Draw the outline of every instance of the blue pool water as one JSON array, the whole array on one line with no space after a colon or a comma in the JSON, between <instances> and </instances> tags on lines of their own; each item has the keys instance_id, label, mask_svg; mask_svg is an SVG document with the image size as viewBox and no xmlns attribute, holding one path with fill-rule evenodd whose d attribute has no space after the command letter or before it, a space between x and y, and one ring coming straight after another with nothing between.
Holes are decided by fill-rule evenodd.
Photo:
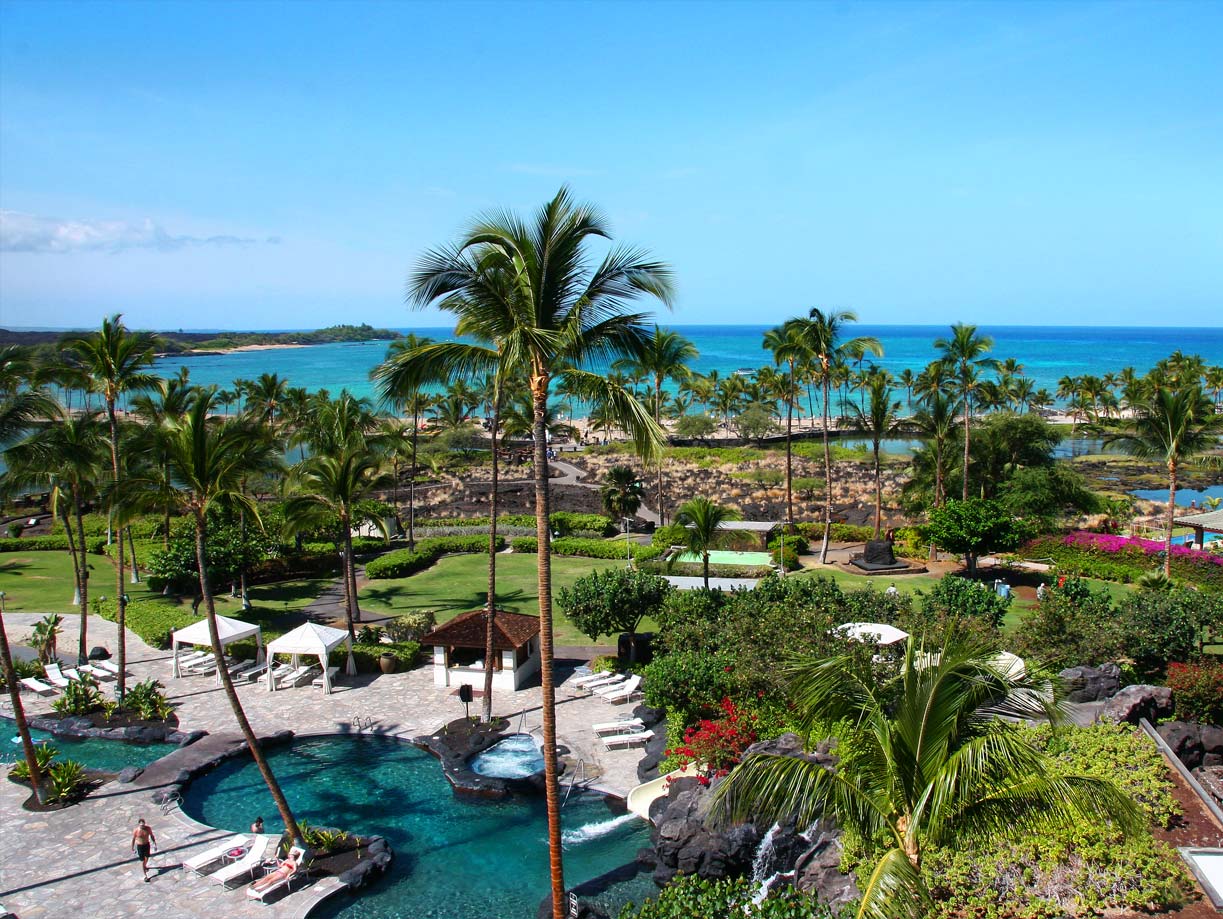
<instances>
[{"instance_id":1,"label":"blue pool water","mask_svg":"<svg viewBox=\"0 0 1223 919\"><path fill-rule=\"evenodd\" d=\"M320 908L319 916L350 919L531 919L549 886L545 811L542 796L483 801L455 797L436 760L428 753L395 739L372 737L306 739L268 752L271 764L297 816L313 824L338 826L365 834L379 834L388 838L397 855L388 876L355 899L344 895ZM632 861L636 850L648 843L648 825L597 795L573 793L563 812L567 888ZM269 833L283 829L257 769L249 759L232 760L194 781L185 793L186 812L208 824L238 833L247 829L255 816L263 816Z\"/></svg>"},{"instance_id":2,"label":"blue pool water","mask_svg":"<svg viewBox=\"0 0 1223 919\"><path fill-rule=\"evenodd\" d=\"M472 759L470 765L472 770L481 775L506 779L525 778L544 770L544 760L538 744L531 734L514 734L505 738Z\"/></svg>"},{"instance_id":3,"label":"blue pool water","mask_svg":"<svg viewBox=\"0 0 1223 919\"><path fill-rule=\"evenodd\" d=\"M59 750L58 760L76 760L88 768L109 772L117 772L129 766L143 767L176 749L175 745L162 743L145 745L95 738L75 740L55 735L32 728L30 732L35 742L45 741ZM9 760L22 757L20 742L12 743L16 731L11 722L6 722L4 748L0 755Z\"/></svg>"}]
</instances>

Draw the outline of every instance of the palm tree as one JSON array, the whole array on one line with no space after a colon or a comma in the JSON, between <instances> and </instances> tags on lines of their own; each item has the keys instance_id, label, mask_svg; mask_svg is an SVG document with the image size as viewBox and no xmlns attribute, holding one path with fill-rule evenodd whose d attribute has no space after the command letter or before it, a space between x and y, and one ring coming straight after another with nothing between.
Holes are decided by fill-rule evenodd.
<instances>
[{"instance_id":1,"label":"palm tree","mask_svg":"<svg viewBox=\"0 0 1223 919\"><path fill-rule=\"evenodd\" d=\"M633 517L637 512L644 500L643 484L635 471L630 467L621 465L610 467L600 491L600 496L604 510L613 518L627 519Z\"/></svg>"},{"instance_id":2,"label":"palm tree","mask_svg":"<svg viewBox=\"0 0 1223 919\"><path fill-rule=\"evenodd\" d=\"M69 359L75 361L90 375L92 388L103 396L109 425L112 471L111 509L112 518L122 512L115 502L128 491L122 487L119 426L116 409L119 399L128 393L150 389L157 384L158 377L146 370L154 361L153 340L148 334L128 332L119 313L103 320L100 332L71 339L64 343ZM116 590L118 647L116 696L121 704L125 694L126 682L125 670L126 652L125 619L127 598L124 587L126 560L123 539L119 538L116 555L117 586Z\"/></svg>"},{"instance_id":3,"label":"palm tree","mask_svg":"<svg viewBox=\"0 0 1223 919\"><path fill-rule=\"evenodd\" d=\"M719 505L704 497L696 497L681 505L676 516L676 523L685 527L684 544L689 552L700 555L702 559L704 588L709 589L709 563L710 551L720 545L724 533L721 528L724 523L740 519L738 512L730 508Z\"/></svg>"},{"instance_id":4,"label":"palm tree","mask_svg":"<svg viewBox=\"0 0 1223 919\"><path fill-rule=\"evenodd\" d=\"M1144 402L1134 405L1132 417L1121 422L1121 432L1107 435L1104 442L1116 444L1132 455L1146 459L1157 459L1165 463L1168 472L1169 492L1166 519L1164 574L1170 578L1177 478L1180 464L1215 447L1223 430L1223 415L1215 413L1213 402L1198 384L1181 388L1159 388Z\"/></svg>"},{"instance_id":5,"label":"palm tree","mask_svg":"<svg viewBox=\"0 0 1223 919\"><path fill-rule=\"evenodd\" d=\"M20 694L21 687L12 660L10 648L4 623L3 603L6 594L0 590L0 660L13 711L14 722L21 741L33 792L38 803L44 803L45 795L37 762L35 747L33 743Z\"/></svg>"},{"instance_id":6,"label":"palm tree","mask_svg":"<svg viewBox=\"0 0 1223 919\"><path fill-rule=\"evenodd\" d=\"M614 369L647 377L653 382L653 411L655 423L661 423L662 387L665 380L682 381L692 374L688 364L699 356L698 350L687 338L672 330L663 330L655 323L652 336L648 338L641 353L637 357L622 358L613 364ZM657 471L657 512L660 520L666 520L663 490L663 470L661 459Z\"/></svg>"},{"instance_id":7,"label":"palm tree","mask_svg":"<svg viewBox=\"0 0 1223 919\"><path fill-rule=\"evenodd\" d=\"M974 395L982 382L980 375L981 371L998 369L998 361L985 356L993 347L992 337L977 334L977 326L958 323L951 325L951 338L939 338L934 343L934 347L942 352L942 360L948 365L957 384L962 405L964 437L963 452L963 500L968 500L969 476L970 429Z\"/></svg>"},{"instance_id":8,"label":"palm tree","mask_svg":"<svg viewBox=\"0 0 1223 919\"><path fill-rule=\"evenodd\" d=\"M415 548L414 528L415 518L415 482L417 474L417 452L421 419L431 408L435 397L423 391L419 385L410 385L387 378L388 369L394 366L399 355L411 352L425 345L433 343L431 339L410 333L390 344L383 362L371 371L371 377L380 383L381 397L411 419L410 438L410 473L408 493L409 506L408 523L408 546L410 550Z\"/></svg>"},{"instance_id":9,"label":"palm tree","mask_svg":"<svg viewBox=\"0 0 1223 919\"><path fill-rule=\"evenodd\" d=\"M843 362L847 355L863 355L869 353L882 357L883 349L879 341L872 337L859 337L842 342L840 338L844 326L857 320L856 314L850 311L824 311L818 308L812 308L802 327L807 346L813 358L814 368L822 389L823 399L822 415L825 476L825 509L823 534L820 555L820 564L826 564L831 531L832 512L833 469L829 436L830 419L829 408L830 393L836 365Z\"/></svg>"},{"instance_id":10,"label":"palm tree","mask_svg":"<svg viewBox=\"0 0 1223 919\"><path fill-rule=\"evenodd\" d=\"M792 426L794 405L797 399L796 380L796 366L810 357L810 352L804 337L805 322L801 319L792 319L775 328L768 330L764 336L764 348L772 352L776 365L786 364L788 368L788 384L784 399L787 411L786 422L786 451L785 488L787 523L792 526L794 522L792 495Z\"/></svg>"},{"instance_id":11,"label":"palm tree","mask_svg":"<svg viewBox=\"0 0 1223 919\"><path fill-rule=\"evenodd\" d=\"M5 458L9 468L4 478L7 488L17 487L36 481L43 481L52 485L59 514L64 524L74 569L76 600L80 609L78 664L88 660L88 586L89 570L83 522L84 507L104 469L108 445L97 411L70 412L56 405L55 410L46 424L6 451Z\"/></svg>"},{"instance_id":12,"label":"palm tree","mask_svg":"<svg viewBox=\"0 0 1223 919\"><path fill-rule=\"evenodd\" d=\"M0 346L0 446L6 444L28 429L38 420L46 417L55 411L55 403L38 386L38 373L26 350L17 346Z\"/></svg>"},{"instance_id":13,"label":"palm tree","mask_svg":"<svg viewBox=\"0 0 1223 919\"><path fill-rule=\"evenodd\" d=\"M905 388L906 392L906 408L912 411L912 403L913 391L916 380L916 376L910 368L904 368L897 377L897 383Z\"/></svg>"},{"instance_id":14,"label":"palm tree","mask_svg":"<svg viewBox=\"0 0 1223 919\"><path fill-rule=\"evenodd\" d=\"M851 421L856 429L868 435L871 439L874 465L875 493L875 508L874 539L880 539L882 517L881 504L881 475L880 448L882 440L897 431L901 421L899 416L900 402L892 398L893 392L888 383L888 377L883 373L872 373L868 379L865 387L869 396L868 408L864 410L856 406L851 406Z\"/></svg>"},{"instance_id":15,"label":"palm tree","mask_svg":"<svg viewBox=\"0 0 1223 919\"><path fill-rule=\"evenodd\" d=\"M930 848L965 847L1003 835L1015 837L1052 822L1066 825L1104 818L1131 832L1145 822L1136 805L1107 779L1062 774L1050 756L1033 747L1015 725L1000 717L1063 719L1059 707L1045 699L1041 682L1029 675L1015 675L998 666L996 646L950 635L939 653L929 654L911 637L898 673L885 687L851 655L793 662L787 670L796 716L809 732L834 723L854 726L853 738L833 771L811 758L762 753L750 754L716 790L712 814L723 822L750 819L759 824L795 817L801 827L820 817L831 817L865 842L876 863L863 887L857 917L919 919L929 913L930 894L922 874L923 856Z\"/></svg>"},{"instance_id":16,"label":"palm tree","mask_svg":"<svg viewBox=\"0 0 1223 919\"><path fill-rule=\"evenodd\" d=\"M563 919L565 907L557 777L548 468L546 429L550 386L559 378L588 402L604 401L619 415L618 424L630 433L639 452L653 459L663 439L657 424L632 396L604 375L579 368L594 362L642 353L648 336L643 315L626 312L626 303L644 294L670 304L673 297L670 269L635 250L613 247L595 267L585 261L589 242L610 236L603 219L590 207L574 203L567 189L563 189L527 222L509 213L482 218L457 245L432 251L424 257L409 281L409 299L419 307L433 305L458 314L469 333L485 330L484 339L497 341L505 361L526 371L534 415L534 468L537 530L543 732L553 917Z\"/></svg>"},{"instance_id":17,"label":"palm tree","mask_svg":"<svg viewBox=\"0 0 1223 919\"><path fill-rule=\"evenodd\" d=\"M958 401L936 387L921 398L919 411L914 415L912 421L933 448L935 475L935 485L934 506L940 508L946 499L945 482L947 461L946 450L957 421Z\"/></svg>"},{"instance_id":18,"label":"palm tree","mask_svg":"<svg viewBox=\"0 0 1223 919\"><path fill-rule=\"evenodd\" d=\"M278 413L288 398L288 382L275 373L264 373L255 381L242 381L246 399L244 409L246 413L255 419L273 425L279 420Z\"/></svg>"},{"instance_id":19,"label":"palm tree","mask_svg":"<svg viewBox=\"0 0 1223 919\"><path fill-rule=\"evenodd\" d=\"M225 663L217 629L215 602L208 576L207 536L209 511L216 507L240 507L255 520L259 520L258 504L245 492L243 481L253 473L275 469L277 465L273 441L245 420L220 420L208 418L215 403L215 386L200 391L187 412L172 424L169 455L180 509L194 521L196 556L200 589L208 623L212 650L224 691L240 730L288 831L298 846L307 849L301 831L246 716Z\"/></svg>"},{"instance_id":20,"label":"palm tree","mask_svg":"<svg viewBox=\"0 0 1223 919\"><path fill-rule=\"evenodd\" d=\"M153 393L141 393L132 400L133 411L146 423L137 431L136 440L140 451L149 463L160 473L156 488L160 494L163 513L163 549L168 549L169 545L171 521L171 507L174 501L169 473L166 443L167 422L178 418L186 411L195 395L195 389L179 378L159 381ZM217 402L225 404L219 392Z\"/></svg>"}]
</instances>

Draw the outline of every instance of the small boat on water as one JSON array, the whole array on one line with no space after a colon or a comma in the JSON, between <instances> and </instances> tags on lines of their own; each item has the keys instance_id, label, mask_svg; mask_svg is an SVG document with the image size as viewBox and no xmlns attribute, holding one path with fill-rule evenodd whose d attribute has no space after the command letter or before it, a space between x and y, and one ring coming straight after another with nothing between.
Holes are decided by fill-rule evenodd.
<instances>
[{"instance_id":1,"label":"small boat on water","mask_svg":"<svg viewBox=\"0 0 1223 919\"><path fill-rule=\"evenodd\" d=\"M757 373L755 368L742 367L734 371L733 375L739 377L752 377Z\"/></svg>"}]
</instances>

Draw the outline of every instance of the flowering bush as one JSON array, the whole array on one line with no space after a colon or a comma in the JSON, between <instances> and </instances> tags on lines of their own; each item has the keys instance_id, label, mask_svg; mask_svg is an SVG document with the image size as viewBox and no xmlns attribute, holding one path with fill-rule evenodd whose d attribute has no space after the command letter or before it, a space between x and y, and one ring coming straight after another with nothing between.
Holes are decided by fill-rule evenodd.
<instances>
[{"instance_id":1,"label":"flowering bush","mask_svg":"<svg viewBox=\"0 0 1223 919\"><path fill-rule=\"evenodd\" d=\"M1207 663L1172 663L1168 665L1167 686L1172 689L1177 719L1204 722L1214 724L1223 724L1223 662Z\"/></svg>"},{"instance_id":2,"label":"flowering bush","mask_svg":"<svg viewBox=\"0 0 1223 919\"><path fill-rule=\"evenodd\" d=\"M1066 573L1130 584L1161 565L1164 553L1164 543L1154 541L1086 531L1075 531L1063 537L1047 537L1030 542L1019 550L1020 556L1031 559L1051 559ZM1216 592L1223 592L1223 555L1173 545L1171 565L1173 581Z\"/></svg>"},{"instance_id":3,"label":"flowering bush","mask_svg":"<svg viewBox=\"0 0 1223 919\"><path fill-rule=\"evenodd\" d=\"M704 719L685 731L682 745L666 751L666 755L678 758L678 769L693 763L706 765L705 774L699 777L702 784L708 784L710 779L726 775L732 767L738 763L744 752L758 738L754 726L755 716L741 713L729 698L724 698L720 704L724 717L717 719Z\"/></svg>"}]
</instances>

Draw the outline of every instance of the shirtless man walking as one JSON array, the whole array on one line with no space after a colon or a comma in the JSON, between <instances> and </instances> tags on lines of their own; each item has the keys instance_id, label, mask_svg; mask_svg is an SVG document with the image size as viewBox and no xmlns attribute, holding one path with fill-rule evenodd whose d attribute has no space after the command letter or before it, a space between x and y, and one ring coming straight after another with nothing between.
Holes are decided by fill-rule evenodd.
<instances>
[{"instance_id":1,"label":"shirtless man walking","mask_svg":"<svg viewBox=\"0 0 1223 919\"><path fill-rule=\"evenodd\" d=\"M151 853L151 849L156 847L156 838L154 832L146 823L144 819L139 819L138 824L133 832L131 844L133 850L140 859L145 883L151 880L148 873L148 860Z\"/></svg>"}]
</instances>

